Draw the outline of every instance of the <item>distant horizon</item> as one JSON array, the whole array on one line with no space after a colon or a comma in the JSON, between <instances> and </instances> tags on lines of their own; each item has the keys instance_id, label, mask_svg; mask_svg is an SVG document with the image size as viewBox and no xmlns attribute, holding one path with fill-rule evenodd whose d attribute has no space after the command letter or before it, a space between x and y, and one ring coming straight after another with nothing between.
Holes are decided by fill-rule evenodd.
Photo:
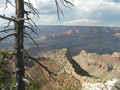
<instances>
[{"instance_id":1,"label":"distant horizon","mask_svg":"<svg viewBox=\"0 0 120 90\"><path fill-rule=\"evenodd\" d=\"M101 25L58 25L54 24L56 25L52 25L48 24L50 25L36 25L39 26L76 26L89 27L120 27L120 26L109 26L105 25L107 26ZM7 25L0 25L0 27L5 27ZM15 25L11 25L7 28L14 26ZM33 24L33 26L34 26L34 25Z\"/></svg>"}]
</instances>

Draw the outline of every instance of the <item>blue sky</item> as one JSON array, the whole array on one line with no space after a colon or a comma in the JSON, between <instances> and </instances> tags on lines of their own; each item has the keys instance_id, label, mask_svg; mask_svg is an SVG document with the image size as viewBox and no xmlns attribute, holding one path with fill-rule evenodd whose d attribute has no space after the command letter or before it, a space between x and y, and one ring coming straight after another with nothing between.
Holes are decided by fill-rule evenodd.
<instances>
[{"instance_id":1,"label":"blue sky","mask_svg":"<svg viewBox=\"0 0 120 90\"><path fill-rule=\"evenodd\" d=\"M33 18L35 22L39 25L78 25L95 26L120 26L120 0L67 0L70 1L76 6L73 7L68 4L66 4L72 8L72 9L64 7L62 4L60 4L61 8L62 9L64 13L64 17L60 16L61 20L58 20L57 16L55 3L54 0L30 0L33 4L39 11L40 13L40 19L36 19L35 17L31 15L31 18ZM5 1L6 0L2 0L0 3L0 15L6 14L6 16L10 16L8 17L14 16L14 8L12 6L8 5L9 7L5 10L4 11L5 3L4 5ZM3 23L7 21L0 19L0 25L4 25ZM14 3L15 0L9 0L12 1ZM28 0L24 0L26 1Z\"/></svg>"}]
</instances>

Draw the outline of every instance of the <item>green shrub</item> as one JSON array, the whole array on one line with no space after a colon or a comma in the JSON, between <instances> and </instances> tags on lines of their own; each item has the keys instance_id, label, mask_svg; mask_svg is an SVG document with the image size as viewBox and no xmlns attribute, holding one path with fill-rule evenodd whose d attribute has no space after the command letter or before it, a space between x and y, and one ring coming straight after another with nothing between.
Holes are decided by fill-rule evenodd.
<instances>
[{"instance_id":1,"label":"green shrub","mask_svg":"<svg viewBox=\"0 0 120 90\"><path fill-rule=\"evenodd\" d=\"M29 86L24 87L27 89L25 90L39 90L39 84L38 86L37 81L33 80L32 82L31 80L31 85Z\"/></svg>"},{"instance_id":2,"label":"green shrub","mask_svg":"<svg viewBox=\"0 0 120 90\"><path fill-rule=\"evenodd\" d=\"M7 64L8 66L8 61L6 61L6 60L8 57L9 54L10 56L10 51L1 50L0 53L0 90L5 89L6 90L10 90L11 87L15 86L15 78L13 75L12 78L11 77L10 82L6 83L6 79L7 77L5 76L10 74L9 70L8 72ZM39 90L39 85L38 87L37 81L33 81L35 80L31 81L31 85L28 87L29 86L24 87L27 89L25 90ZM5 60L2 60L1 60L4 55L5 55ZM14 88L11 90L16 90Z\"/></svg>"},{"instance_id":3,"label":"green shrub","mask_svg":"<svg viewBox=\"0 0 120 90\"><path fill-rule=\"evenodd\" d=\"M6 84L6 75L9 75L11 73L8 71L7 64L8 66L8 61L4 60L1 60L5 54L6 58L5 56L6 59L8 54L9 56L10 52L9 51L1 50L0 53L0 90L3 88L6 90L8 90L8 88L13 84L9 83Z\"/></svg>"}]
</instances>

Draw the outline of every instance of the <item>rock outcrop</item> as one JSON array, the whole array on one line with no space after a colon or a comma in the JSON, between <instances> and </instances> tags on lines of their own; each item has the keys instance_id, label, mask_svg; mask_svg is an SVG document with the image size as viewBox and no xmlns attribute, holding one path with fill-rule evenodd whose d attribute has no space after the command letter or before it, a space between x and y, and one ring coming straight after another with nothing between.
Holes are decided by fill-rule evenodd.
<instances>
[{"instance_id":1,"label":"rock outcrop","mask_svg":"<svg viewBox=\"0 0 120 90\"><path fill-rule=\"evenodd\" d=\"M32 78L38 81L40 88L40 90L52 90L59 89L59 88L63 90L66 88L68 89L72 89L81 90L82 84L82 76L77 74L75 71L74 66L72 63L73 60L71 55L69 51L65 48L61 50L60 50L53 54L49 56L50 58L50 60L39 61L43 64L48 67L48 69L57 74L57 76L55 77L58 81L55 82L51 77L47 77L50 75L40 66L41 65L35 64L36 65L28 70L28 71ZM87 74L89 75L88 73L84 71L87 76ZM84 72L82 71L81 71L82 73ZM78 70L80 67L79 65L79 67Z\"/></svg>"},{"instance_id":2,"label":"rock outcrop","mask_svg":"<svg viewBox=\"0 0 120 90\"><path fill-rule=\"evenodd\" d=\"M114 83L114 87L110 90L120 90L120 78L118 81Z\"/></svg>"},{"instance_id":3,"label":"rock outcrop","mask_svg":"<svg viewBox=\"0 0 120 90\"><path fill-rule=\"evenodd\" d=\"M118 89L114 89L116 88L112 89L114 85L115 84L116 84L117 79L107 80L100 79L102 80L98 79L97 80L99 80L94 83L88 82L84 82L82 86L82 89L80 90L120 90ZM96 80L97 79L90 79L90 81ZM120 85L120 84L117 83L117 85Z\"/></svg>"},{"instance_id":4,"label":"rock outcrop","mask_svg":"<svg viewBox=\"0 0 120 90\"><path fill-rule=\"evenodd\" d=\"M112 55L112 57L115 57L119 59L120 57L120 52L114 52Z\"/></svg>"},{"instance_id":5,"label":"rock outcrop","mask_svg":"<svg viewBox=\"0 0 120 90\"><path fill-rule=\"evenodd\" d=\"M113 55L106 55L108 54L104 55L99 55L95 53L88 53L84 50L77 56L73 57L73 58L81 67L92 75L96 77L107 78L118 78L120 77L119 72L120 74L120 62L119 53L117 52L113 53Z\"/></svg>"},{"instance_id":6,"label":"rock outcrop","mask_svg":"<svg viewBox=\"0 0 120 90\"><path fill-rule=\"evenodd\" d=\"M117 80L118 79L108 80L100 78L91 77L88 72L81 68L81 64L80 66L75 60L74 61L68 49L64 48L48 56L49 58L49 60L44 60L39 62L41 63L47 67L48 67L49 70L58 75L56 76L50 77L49 73L42 67L38 64L36 64L32 62L25 62L30 65L27 71L25 71L26 76L30 77L35 80L36 80L39 86L40 90L63 90L67 89L72 90L72 89L79 90L110 90L115 82L116 87L117 86L119 86L118 82L116 82ZM83 59L81 60L85 60L85 58L90 58L91 55L85 51L83 50L80 54ZM98 67L99 64L98 63L96 64L91 64L95 67L94 68ZM10 67L12 67L15 65L11 64L13 62L11 62L10 61ZM88 65L89 69L90 68L92 67ZM99 57L97 56L98 57L94 57L94 59ZM86 62L81 63L84 64L84 63ZM98 73L101 74L101 72ZM110 75L108 74L107 74L108 76ZM96 55L95 53L94 55ZM93 58L92 56L91 58ZM113 88L115 88L114 86Z\"/></svg>"}]
</instances>

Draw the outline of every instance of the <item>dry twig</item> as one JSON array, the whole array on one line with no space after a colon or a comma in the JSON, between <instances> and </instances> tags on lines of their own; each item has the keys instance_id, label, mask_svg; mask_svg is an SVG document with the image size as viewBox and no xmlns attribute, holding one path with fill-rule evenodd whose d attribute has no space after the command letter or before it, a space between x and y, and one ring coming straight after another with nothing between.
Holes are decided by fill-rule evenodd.
<instances>
[{"instance_id":1,"label":"dry twig","mask_svg":"<svg viewBox=\"0 0 120 90\"><path fill-rule=\"evenodd\" d=\"M17 35L15 34L17 33L14 33L10 34L2 38L0 36L0 41L1 41L9 37Z\"/></svg>"}]
</instances>

